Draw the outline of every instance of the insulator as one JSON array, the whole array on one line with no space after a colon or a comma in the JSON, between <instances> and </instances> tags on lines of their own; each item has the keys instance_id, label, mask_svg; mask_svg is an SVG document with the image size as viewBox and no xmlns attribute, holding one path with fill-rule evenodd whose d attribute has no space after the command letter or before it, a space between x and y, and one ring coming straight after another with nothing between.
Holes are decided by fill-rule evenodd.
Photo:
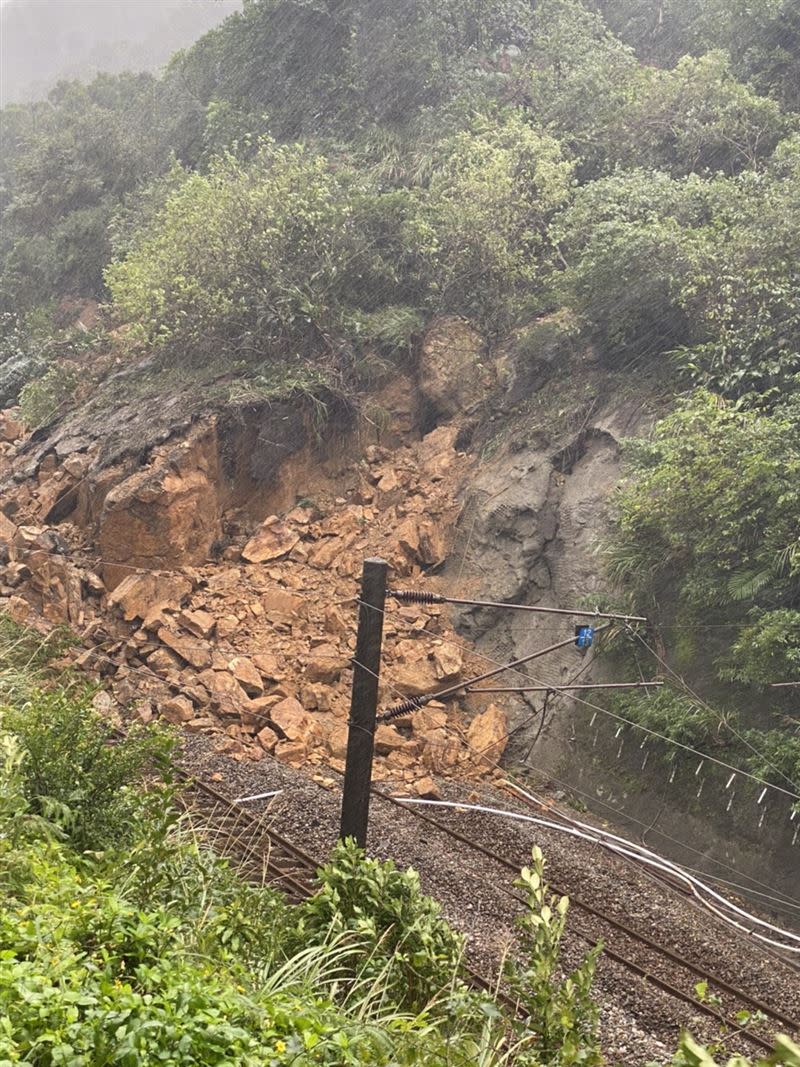
<instances>
[{"instance_id":1,"label":"insulator","mask_svg":"<svg viewBox=\"0 0 800 1067\"><path fill-rule=\"evenodd\" d=\"M400 590L390 591L390 595L395 599L403 603L416 604L439 604L446 603L446 597L440 594L430 591Z\"/></svg>"},{"instance_id":2,"label":"insulator","mask_svg":"<svg viewBox=\"0 0 800 1067\"><path fill-rule=\"evenodd\" d=\"M378 716L378 721L384 722L388 722L421 709L430 701L431 697L421 696L413 696L404 701L385 710L382 714Z\"/></svg>"}]
</instances>

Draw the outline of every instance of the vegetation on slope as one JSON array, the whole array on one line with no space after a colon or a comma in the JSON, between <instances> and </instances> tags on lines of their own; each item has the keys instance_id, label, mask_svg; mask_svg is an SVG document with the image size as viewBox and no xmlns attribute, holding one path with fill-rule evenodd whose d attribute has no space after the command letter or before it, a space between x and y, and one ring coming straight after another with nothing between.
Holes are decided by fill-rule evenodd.
<instances>
[{"instance_id":1,"label":"vegetation on slope","mask_svg":"<svg viewBox=\"0 0 800 1067\"><path fill-rule=\"evenodd\" d=\"M111 321L124 322L131 359L147 344L161 367L192 375L209 366L269 388L358 395L377 370L405 357L427 320L443 312L466 315L494 342L559 310L610 369L660 369L672 374L678 407L646 448L631 449L631 485L619 497L620 521L611 550L615 568L688 665L700 658L699 625L728 626L727 649L714 647L721 719L742 708L738 731L764 727L747 708L768 681L800 681L796 411L800 366L800 16L794 0L668 0L656 7L645 0L505 0L501 3L337 0L248 0L243 9L172 60L162 74L101 75L90 86L62 83L46 101L3 110L5 153L0 167L0 308L7 313L0 339L0 389L5 401L20 393L37 425L71 404L79 378L46 322L54 301L71 294L109 300ZM772 702L787 744L778 775L797 784L797 707L787 695ZM683 697L683 724L705 730L694 704ZM676 716L676 696L659 721L665 729Z\"/></svg>"}]
</instances>

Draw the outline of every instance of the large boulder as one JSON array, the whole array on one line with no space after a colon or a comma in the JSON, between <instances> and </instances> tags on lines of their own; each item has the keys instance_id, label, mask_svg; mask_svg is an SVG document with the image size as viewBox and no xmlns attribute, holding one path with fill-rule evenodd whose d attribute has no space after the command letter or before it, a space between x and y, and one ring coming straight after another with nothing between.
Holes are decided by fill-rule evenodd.
<instances>
[{"instance_id":1,"label":"large boulder","mask_svg":"<svg viewBox=\"0 0 800 1067\"><path fill-rule=\"evenodd\" d=\"M199 430L175 447L157 465L140 470L113 487L106 496L100 518L99 549L105 562L104 578L109 588L114 588L129 571L113 563L160 569L170 569L198 563L206 558L213 542L221 536L221 521L218 494L219 470L212 434Z\"/></svg>"},{"instance_id":2,"label":"large boulder","mask_svg":"<svg viewBox=\"0 0 800 1067\"><path fill-rule=\"evenodd\" d=\"M467 730L467 742L469 747L471 760L481 769L491 769L497 765L506 747L508 740L508 722L506 713L492 703L487 709L474 717Z\"/></svg>"}]
</instances>

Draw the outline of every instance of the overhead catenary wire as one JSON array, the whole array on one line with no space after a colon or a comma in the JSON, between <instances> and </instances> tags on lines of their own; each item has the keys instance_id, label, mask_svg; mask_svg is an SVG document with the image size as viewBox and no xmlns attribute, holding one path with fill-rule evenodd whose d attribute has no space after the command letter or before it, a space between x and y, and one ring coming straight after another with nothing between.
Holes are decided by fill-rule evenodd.
<instances>
[{"instance_id":1,"label":"overhead catenary wire","mask_svg":"<svg viewBox=\"0 0 800 1067\"><path fill-rule=\"evenodd\" d=\"M605 715L687 752L724 768L729 772L734 772L764 787L773 790L800 802L800 795L774 783L768 781L752 773L679 741L591 702L577 695L571 699ZM480 658L497 665L499 669L495 673L499 673L503 670L511 670L531 680L537 685L546 689L557 690L559 684L550 682L527 671L519 670L520 660L503 665L480 651L468 649ZM412 705L406 714L424 705ZM564 642L565 645L573 643L574 637ZM470 679L467 684L474 684L476 679ZM405 698L406 703L418 698ZM458 691L463 686L457 686L454 691ZM438 699L438 695L434 695L430 699Z\"/></svg>"}]
</instances>

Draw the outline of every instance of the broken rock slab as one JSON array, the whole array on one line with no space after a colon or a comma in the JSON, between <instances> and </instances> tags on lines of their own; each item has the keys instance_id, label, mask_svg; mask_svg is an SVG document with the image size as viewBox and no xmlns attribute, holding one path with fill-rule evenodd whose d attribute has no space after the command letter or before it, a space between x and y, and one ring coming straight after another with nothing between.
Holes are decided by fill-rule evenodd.
<instances>
[{"instance_id":1,"label":"broken rock slab","mask_svg":"<svg viewBox=\"0 0 800 1067\"><path fill-rule=\"evenodd\" d=\"M505 750L508 740L508 722L506 713L496 705L491 704L487 709L474 717L467 730L467 741L472 761L480 768L489 769L496 767Z\"/></svg>"},{"instance_id":2,"label":"broken rock slab","mask_svg":"<svg viewBox=\"0 0 800 1067\"><path fill-rule=\"evenodd\" d=\"M108 596L108 605L113 608L118 608L127 622L138 618L143 619L168 607L177 607L192 593L192 583L187 577L163 575L149 572L144 573L134 572L126 576Z\"/></svg>"},{"instance_id":3,"label":"broken rock slab","mask_svg":"<svg viewBox=\"0 0 800 1067\"><path fill-rule=\"evenodd\" d=\"M279 521L278 516L272 516L265 520L261 527L247 543L242 551L242 557L250 563L261 563L282 558L290 552L300 540L300 535L294 530Z\"/></svg>"}]
</instances>

